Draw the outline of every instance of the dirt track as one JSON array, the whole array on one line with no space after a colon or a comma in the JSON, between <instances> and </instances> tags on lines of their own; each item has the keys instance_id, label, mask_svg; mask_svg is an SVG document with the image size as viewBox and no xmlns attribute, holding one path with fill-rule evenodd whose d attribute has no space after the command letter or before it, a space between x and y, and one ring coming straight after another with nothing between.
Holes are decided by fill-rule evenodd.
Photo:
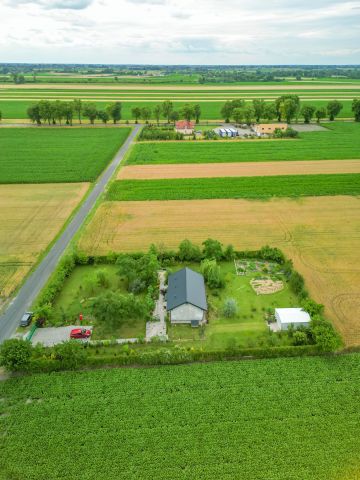
<instances>
[{"instance_id":1,"label":"dirt track","mask_svg":"<svg viewBox=\"0 0 360 480\"><path fill-rule=\"evenodd\" d=\"M152 179L195 178L228 177L239 177L289 175L318 174L355 173L360 173L360 159L356 160L341 160L305 161L254 162L228 163L192 164L145 165L141 165L127 166L121 169L118 175L118 179Z\"/></svg>"}]
</instances>

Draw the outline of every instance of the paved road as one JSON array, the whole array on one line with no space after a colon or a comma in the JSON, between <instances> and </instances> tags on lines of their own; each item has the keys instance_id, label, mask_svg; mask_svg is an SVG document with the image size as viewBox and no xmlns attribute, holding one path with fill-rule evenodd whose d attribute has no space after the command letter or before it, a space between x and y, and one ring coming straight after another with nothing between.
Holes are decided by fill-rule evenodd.
<instances>
[{"instance_id":1,"label":"paved road","mask_svg":"<svg viewBox=\"0 0 360 480\"><path fill-rule=\"evenodd\" d=\"M0 343L11 336L15 331L22 315L31 305L45 284L58 263L61 256L93 207L99 197L103 192L110 179L133 141L141 126L137 125L132 131L126 141L120 149L111 163L100 178L74 217L48 253L35 270L27 279L5 312L0 318Z\"/></svg>"}]
</instances>

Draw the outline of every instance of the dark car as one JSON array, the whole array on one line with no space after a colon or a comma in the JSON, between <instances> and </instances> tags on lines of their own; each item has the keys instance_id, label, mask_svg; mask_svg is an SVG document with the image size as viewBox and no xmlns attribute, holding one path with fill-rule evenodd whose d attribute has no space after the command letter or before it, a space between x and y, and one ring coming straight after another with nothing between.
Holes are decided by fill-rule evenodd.
<instances>
[{"instance_id":1,"label":"dark car","mask_svg":"<svg viewBox=\"0 0 360 480\"><path fill-rule=\"evenodd\" d=\"M26 312L22 317L20 322L20 326L23 327L24 327L28 326L31 322L33 316L33 312Z\"/></svg>"}]
</instances>

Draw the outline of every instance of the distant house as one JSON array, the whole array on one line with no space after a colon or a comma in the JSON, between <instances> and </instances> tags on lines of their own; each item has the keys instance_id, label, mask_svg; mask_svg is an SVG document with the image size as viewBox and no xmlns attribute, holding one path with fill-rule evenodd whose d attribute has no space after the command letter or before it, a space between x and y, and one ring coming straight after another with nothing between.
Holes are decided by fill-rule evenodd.
<instances>
[{"instance_id":1,"label":"distant house","mask_svg":"<svg viewBox=\"0 0 360 480\"><path fill-rule=\"evenodd\" d=\"M168 277L168 286L166 299L167 301L167 309L170 316L170 320L172 324L189 324L194 327L196 327L206 322L207 303L204 279L202 275L189 268L184 268L172 274Z\"/></svg>"},{"instance_id":2,"label":"distant house","mask_svg":"<svg viewBox=\"0 0 360 480\"><path fill-rule=\"evenodd\" d=\"M194 131L194 123L190 121L185 120L181 120L176 122L175 127L176 132L181 133L185 135L192 135Z\"/></svg>"},{"instance_id":3,"label":"distant house","mask_svg":"<svg viewBox=\"0 0 360 480\"><path fill-rule=\"evenodd\" d=\"M291 324L296 328L301 327L299 326L309 327L311 319L309 314L301 308L275 308L275 317L277 325L279 330L287 330Z\"/></svg>"},{"instance_id":4,"label":"distant house","mask_svg":"<svg viewBox=\"0 0 360 480\"><path fill-rule=\"evenodd\" d=\"M277 128L282 131L283 131L287 130L288 126L288 124L284 123L277 123L273 124L256 124L253 128L253 129L258 136L265 134L273 134Z\"/></svg>"}]
</instances>

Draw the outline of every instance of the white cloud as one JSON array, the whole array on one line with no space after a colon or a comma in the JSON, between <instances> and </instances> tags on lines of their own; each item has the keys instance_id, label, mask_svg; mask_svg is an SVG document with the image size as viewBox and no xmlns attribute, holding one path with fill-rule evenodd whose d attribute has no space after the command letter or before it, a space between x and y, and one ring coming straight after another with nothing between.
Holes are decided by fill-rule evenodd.
<instances>
[{"instance_id":1,"label":"white cloud","mask_svg":"<svg viewBox=\"0 0 360 480\"><path fill-rule=\"evenodd\" d=\"M0 38L0 57L2 61L33 62L152 63L191 64L292 63L360 63L360 53L357 47L360 43L360 1L320 0L275 0L266 4L263 0L228 0L219 4L218 0L107 0L6 0L0 0L0 17L2 21L2 34Z\"/></svg>"}]
</instances>

